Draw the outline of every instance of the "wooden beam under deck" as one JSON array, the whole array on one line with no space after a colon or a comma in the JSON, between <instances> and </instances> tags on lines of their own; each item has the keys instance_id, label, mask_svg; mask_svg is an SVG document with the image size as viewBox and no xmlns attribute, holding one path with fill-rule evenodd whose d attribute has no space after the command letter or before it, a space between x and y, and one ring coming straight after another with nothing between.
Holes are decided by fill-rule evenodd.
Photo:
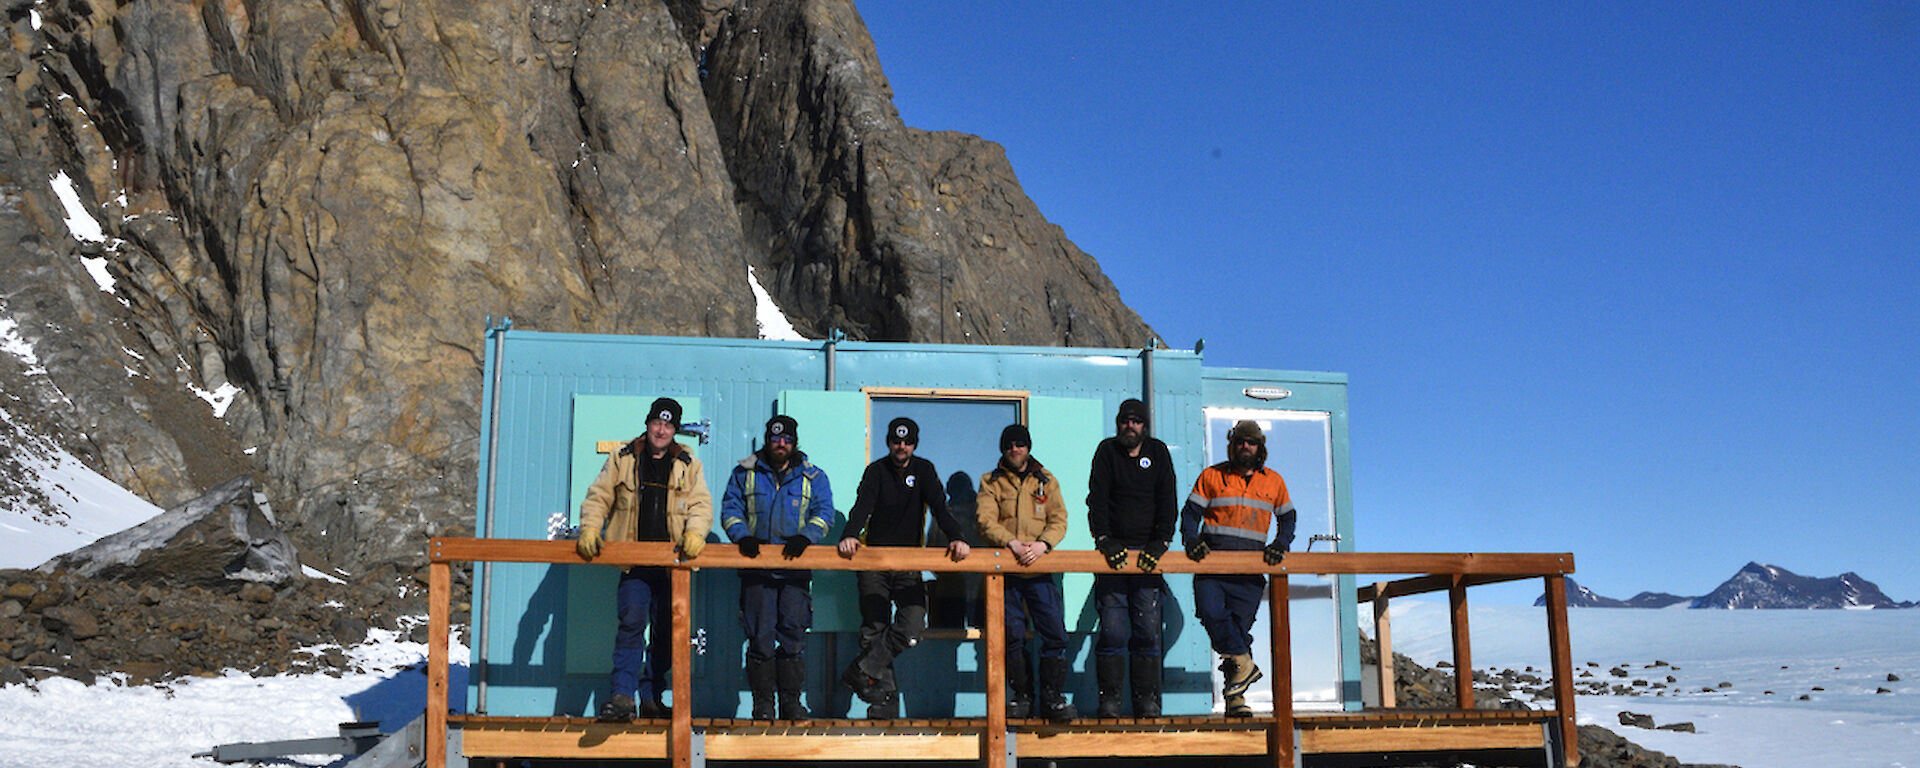
<instances>
[{"instance_id":1,"label":"wooden beam under deck","mask_svg":"<svg viewBox=\"0 0 1920 768\"><path fill-rule=\"evenodd\" d=\"M693 718L689 725L702 731L706 759L754 761L937 760L982 760L983 736L989 732L987 718L904 719L880 723L868 720L824 719L802 724L722 718ZM1540 748L1546 744L1541 723L1559 717L1551 711L1374 710L1360 713L1296 713L1302 754ZM1230 719L1219 717L1182 716L1157 718L1079 719L1062 725L1035 718L1008 722L1020 756L1048 759L1180 755L1262 755L1271 752L1273 721L1264 718ZM592 719L454 716L451 723L461 729L464 755L479 758L670 758L671 719L606 724Z\"/></svg>"}]
</instances>

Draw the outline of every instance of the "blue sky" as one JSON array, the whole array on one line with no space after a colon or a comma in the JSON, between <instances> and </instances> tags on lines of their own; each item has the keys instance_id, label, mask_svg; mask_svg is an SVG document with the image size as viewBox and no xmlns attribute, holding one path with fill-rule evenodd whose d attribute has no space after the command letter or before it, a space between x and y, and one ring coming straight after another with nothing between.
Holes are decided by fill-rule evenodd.
<instances>
[{"instance_id":1,"label":"blue sky","mask_svg":"<svg viewBox=\"0 0 1920 768\"><path fill-rule=\"evenodd\" d=\"M1615 598L1646 590L1702 595L1751 559L1820 577L1855 570L1900 600L1920 600L1920 94L1920 1L1784 3L1208 3L1027 3L865 3L861 7L908 125L976 134L1004 145L1027 194L1115 281L1124 299L1177 348L1205 337L1208 363L1348 373L1358 546L1367 551L1574 551L1580 582Z\"/></svg>"}]
</instances>

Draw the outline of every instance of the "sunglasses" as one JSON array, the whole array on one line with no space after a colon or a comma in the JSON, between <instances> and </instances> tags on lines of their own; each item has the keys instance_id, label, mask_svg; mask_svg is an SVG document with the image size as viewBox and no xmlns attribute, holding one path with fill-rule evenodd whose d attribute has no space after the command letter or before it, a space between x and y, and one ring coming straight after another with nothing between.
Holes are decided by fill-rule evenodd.
<instances>
[{"instance_id":1,"label":"sunglasses","mask_svg":"<svg viewBox=\"0 0 1920 768\"><path fill-rule=\"evenodd\" d=\"M768 444L774 444L778 443L793 444L797 441L792 435L783 435L771 435L767 440Z\"/></svg>"},{"instance_id":2,"label":"sunglasses","mask_svg":"<svg viewBox=\"0 0 1920 768\"><path fill-rule=\"evenodd\" d=\"M1260 445L1260 441L1250 438L1240 437L1242 438L1234 438L1231 442L1235 445L1251 445L1256 446Z\"/></svg>"},{"instance_id":3,"label":"sunglasses","mask_svg":"<svg viewBox=\"0 0 1920 768\"><path fill-rule=\"evenodd\" d=\"M1147 422L1141 418L1129 416L1118 420L1121 424L1138 424L1143 425Z\"/></svg>"},{"instance_id":4,"label":"sunglasses","mask_svg":"<svg viewBox=\"0 0 1920 768\"><path fill-rule=\"evenodd\" d=\"M1030 448L1030 441L1010 441L1008 446L1018 448Z\"/></svg>"},{"instance_id":5,"label":"sunglasses","mask_svg":"<svg viewBox=\"0 0 1920 768\"><path fill-rule=\"evenodd\" d=\"M887 439L887 445L904 444L918 444L909 441L905 438L894 436L889 436Z\"/></svg>"}]
</instances>

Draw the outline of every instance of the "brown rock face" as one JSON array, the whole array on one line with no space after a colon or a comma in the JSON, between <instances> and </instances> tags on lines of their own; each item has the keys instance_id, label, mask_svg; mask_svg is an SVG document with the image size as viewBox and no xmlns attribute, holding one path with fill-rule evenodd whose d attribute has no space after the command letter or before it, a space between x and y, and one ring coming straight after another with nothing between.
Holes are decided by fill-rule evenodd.
<instances>
[{"instance_id":1,"label":"brown rock face","mask_svg":"<svg viewBox=\"0 0 1920 768\"><path fill-rule=\"evenodd\" d=\"M755 333L749 265L805 334L818 337L837 326L858 339L1135 346L1153 338L1093 262L1032 206L998 147L967 135L918 132L901 124L870 39L851 3L580 2L479 0L1 1L9 45L0 60L0 271L0 309L39 361L0 354L0 443L46 439L163 507L177 504L238 473L256 474L304 550L346 567L422 557L424 538L470 527L484 323L490 314L538 330L738 336ZM64 170L105 233L101 242L77 243L46 180ZM186 387L240 390L220 419ZM115 281L112 294L97 288L81 258L100 259Z\"/></svg>"}]
</instances>

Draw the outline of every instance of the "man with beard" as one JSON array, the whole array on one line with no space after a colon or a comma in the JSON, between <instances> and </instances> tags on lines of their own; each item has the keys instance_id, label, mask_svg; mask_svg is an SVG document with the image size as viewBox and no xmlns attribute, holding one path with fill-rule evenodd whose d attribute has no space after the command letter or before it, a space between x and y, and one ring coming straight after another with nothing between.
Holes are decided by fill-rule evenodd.
<instances>
[{"instance_id":1,"label":"man with beard","mask_svg":"<svg viewBox=\"0 0 1920 768\"><path fill-rule=\"evenodd\" d=\"M1095 668L1099 691L1098 717L1118 718L1127 669L1131 664L1132 701L1135 717L1158 717L1160 710L1164 577L1153 572L1168 547L1177 523L1177 490L1170 454L1164 442L1146 435L1149 416L1142 401L1129 398L1120 404L1116 417L1116 435L1100 442L1092 459L1087 500L1089 527L1097 548L1116 572L1128 566L1128 549L1137 549L1139 574L1096 574L1093 589L1099 616L1099 634L1095 650Z\"/></svg>"},{"instance_id":2,"label":"man with beard","mask_svg":"<svg viewBox=\"0 0 1920 768\"><path fill-rule=\"evenodd\" d=\"M658 398L649 408L645 435L637 437L610 456L588 490L580 510L581 532L575 548L582 558L590 561L600 553L602 541L673 541L687 558L698 557L712 522L711 498L700 461L673 439L680 427L682 406L670 398ZM611 695L598 712L601 720L626 721L637 715L654 719L671 714L659 697L669 686L672 656L668 645L672 629L671 592L667 568L634 566L623 570L616 590L617 626L610 679Z\"/></svg>"},{"instance_id":3,"label":"man with beard","mask_svg":"<svg viewBox=\"0 0 1920 768\"><path fill-rule=\"evenodd\" d=\"M779 414L766 422L762 449L741 461L733 470L723 496L722 522L727 534L747 558L758 558L763 543L780 542L784 558L792 560L826 535L833 513L829 479L798 450L796 420ZM754 719L772 719L776 716L775 691L778 687L778 719L804 721L811 717L802 701L805 673L802 655L812 622L811 571L802 569L739 570L741 623L747 637L746 666Z\"/></svg>"},{"instance_id":4,"label":"man with beard","mask_svg":"<svg viewBox=\"0 0 1920 768\"><path fill-rule=\"evenodd\" d=\"M1264 466L1267 455L1264 433L1256 422L1245 420L1237 422L1228 433L1228 460L1209 467L1198 478L1181 514L1181 530L1188 558L1198 562L1214 550L1262 550L1265 564L1280 564L1295 535L1297 514L1282 476ZM1246 718L1253 714L1245 699L1247 689L1264 675L1251 657L1252 629L1267 581L1265 576L1255 575L1196 575L1193 580L1197 616L1208 634L1214 651L1220 655L1225 715ZM1270 543L1265 536L1276 515L1279 521L1277 533Z\"/></svg>"},{"instance_id":5,"label":"man with beard","mask_svg":"<svg viewBox=\"0 0 1920 768\"><path fill-rule=\"evenodd\" d=\"M1013 424L1004 428L999 442L1003 455L998 465L981 479L976 515L980 536L990 545L1007 547L1021 566L1029 566L1053 550L1067 532L1067 514L1056 478L1031 455L1031 435L1025 425ZM1008 718L1026 718L1033 712L1034 688L1025 649L1028 626L1039 638L1040 713L1059 723L1077 716L1064 694L1068 666L1063 594L1058 575L1009 573L1004 580L1007 680L1013 694L1008 703Z\"/></svg>"},{"instance_id":6,"label":"man with beard","mask_svg":"<svg viewBox=\"0 0 1920 768\"><path fill-rule=\"evenodd\" d=\"M852 558L864 544L878 546L924 547L928 511L948 539L947 556L957 563L968 556L970 549L960 528L947 509L944 488L933 463L913 455L918 442L918 426L912 419L901 417L890 421L886 437L889 453L866 467L838 551L842 557ZM898 654L917 644L927 625L927 592L919 571L860 572L857 578L859 602L863 623L859 633L860 654L845 670L840 680L869 705L868 718L887 719L899 717L898 689L892 662Z\"/></svg>"}]
</instances>

